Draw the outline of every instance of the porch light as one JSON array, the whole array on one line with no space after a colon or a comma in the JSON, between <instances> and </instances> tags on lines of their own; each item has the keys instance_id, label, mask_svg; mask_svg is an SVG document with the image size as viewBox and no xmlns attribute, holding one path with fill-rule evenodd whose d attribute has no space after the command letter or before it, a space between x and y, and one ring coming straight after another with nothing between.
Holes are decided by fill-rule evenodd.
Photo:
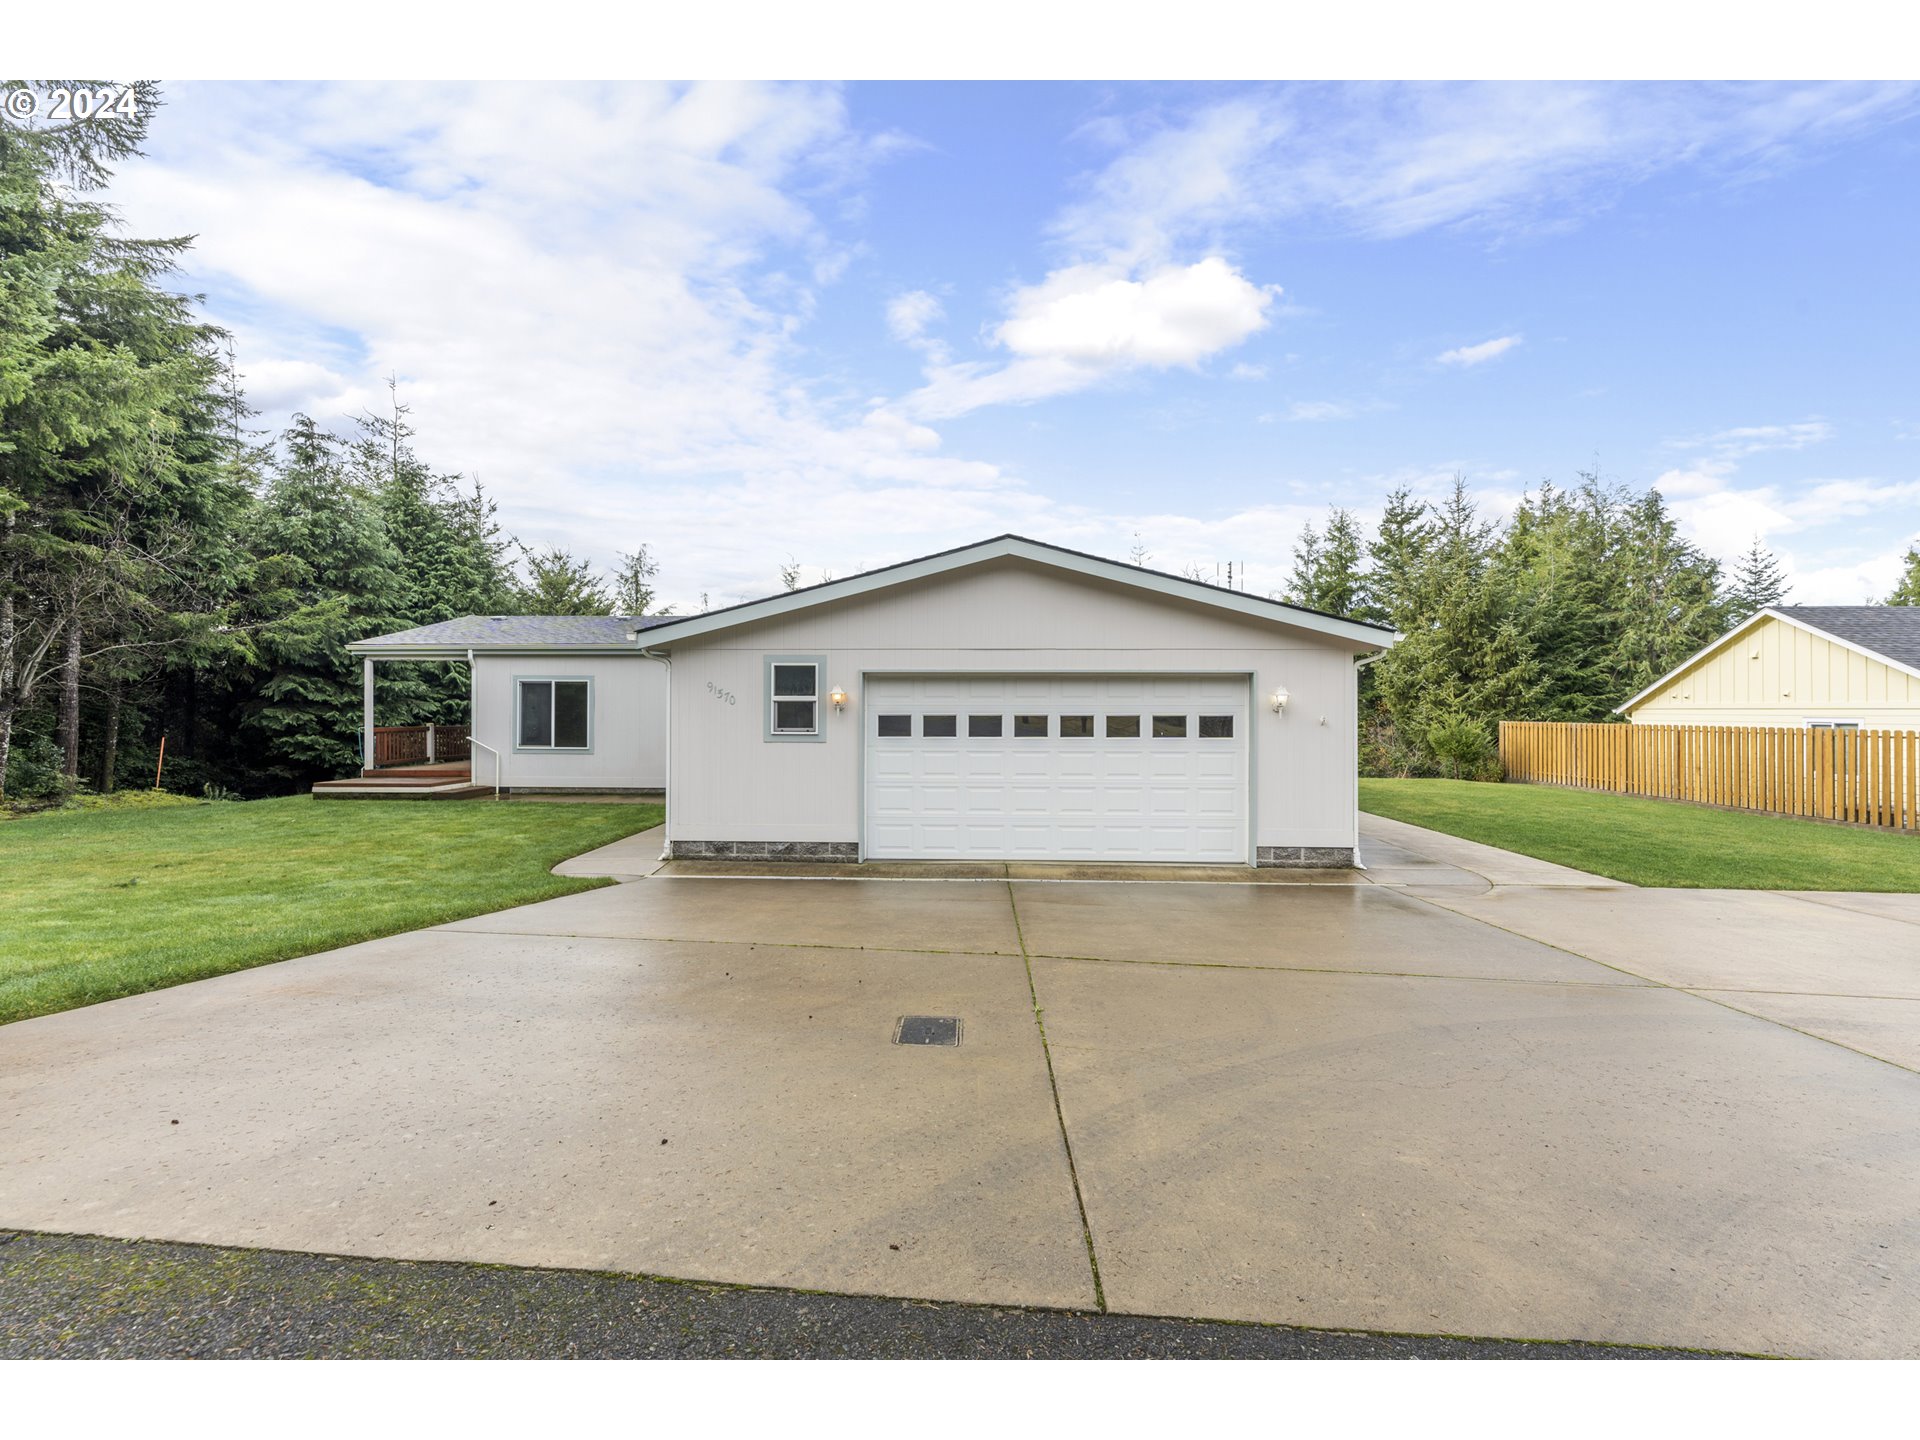
<instances>
[{"instance_id":1,"label":"porch light","mask_svg":"<svg viewBox=\"0 0 1920 1440\"><path fill-rule=\"evenodd\" d=\"M836 685L831 691L828 698L836 711L844 709L848 699L846 692Z\"/></svg>"},{"instance_id":2,"label":"porch light","mask_svg":"<svg viewBox=\"0 0 1920 1440\"><path fill-rule=\"evenodd\" d=\"M1276 689L1270 698L1271 707L1274 713L1278 714L1283 712L1291 697L1285 686Z\"/></svg>"}]
</instances>

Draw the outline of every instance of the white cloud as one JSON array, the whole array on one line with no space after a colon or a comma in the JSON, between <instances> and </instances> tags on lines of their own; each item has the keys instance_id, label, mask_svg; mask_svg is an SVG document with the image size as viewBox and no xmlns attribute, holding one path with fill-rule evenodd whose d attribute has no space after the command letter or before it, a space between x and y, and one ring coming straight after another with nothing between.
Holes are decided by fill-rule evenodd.
<instances>
[{"instance_id":1,"label":"white cloud","mask_svg":"<svg viewBox=\"0 0 1920 1440\"><path fill-rule=\"evenodd\" d=\"M1445 351L1434 358L1442 364L1464 367L1476 366L1501 356L1522 343L1521 335L1509 335L1492 339L1472 345L1459 347Z\"/></svg>"},{"instance_id":2,"label":"white cloud","mask_svg":"<svg viewBox=\"0 0 1920 1440\"><path fill-rule=\"evenodd\" d=\"M1009 298L1007 318L993 330L993 340L1015 358L1002 364L971 362L930 367L925 386L904 399L905 410L922 418L948 418L991 404L1023 403L1082 390L1129 371L1194 366L1263 329L1278 286L1256 286L1227 261L1214 255L1189 265L1163 265L1136 278L1119 266L1087 264L1056 270L1041 283L1018 290Z\"/></svg>"},{"instance_id":3,"label":"white cloud","mask_svg":"<svg viewBox=\"0 0 1920 1440\"><path fill-rule=\"evenodd\" d=\"M1239 381L1258 381L1267 378L1269 368L1263 364L1240 362L1233 365L1228 372L1228 378Z\"/></svg>"},{"instance_id":4,"label":"white cloud","mask_svg":"<svg viewBox=\"0 0 1920 1440\"><path fill-rule=\"evenodd\" d=\"M1796 451L1824 442L1834 434L1831 425L1818 418L1793 424L1737 427L1675 443L1680 448L1704 450L1727 460L1735 460L1749 455L1779 450Z\"/></svg>"},{"instance_id":5,"label":"white cloud","mask_svg":"<svg viewBox=\"0 0 1920 1440\"><path fill-rule=\"evenodd\" d=\"M1083 521L995 466L943 454L936 431L898 415L828 403L801 379L795 336L848 250L795 194L831 201L892 143L854 131L837 91L819 86L309 87L176 86L145 160L123 166L111 193L133 233L198 233L186 282L209 293L212 318L231 325L259 423L279 428L297 408L336 428L386 401L382 377L396 372L426 458L484 480L512 529L531 544L561 543L603 565L644 540L664 557L663 594L672 602L766 593L778 585L774 564L788 552L811 564L883 563L1006 529L1057 530ZM923 335L936 311L915 301Z\"/></svg>"},{"instance_id":6,"label":"white cloud","mask_svg":"<svg viewBox=\"0 0 1920 1440\"><path fill-rule=\"evenodd\" d=\"M1374 407L1357 405L1349 402L1331 401L1297 401L1290 404L1285 411L1261 416L1261 421L1308 422L1336 421L1351 418L1365 409Z\"/></svg>"},{"instance_id":7,"label":"white cloud","mask_svg":"<svg viewBox=\"0 0 1920 1440\"><path fill-rule=\"evenodd\" d=\"M1287 222L1317 230L1385 238L1441 227L1471 227L1493 235L1565 227L1607 203L1620 188L1663 171L1693 165L1739 180L1788 164L1811 150L1914 112L1920 92L1906 84L1816 84L1646 85L1554 83L1295 85L1265 88L1140 123L1082 126L1086 139L1120 145L1119 153L1084 180L1082 197L1057 220L1055 233L1072 252L1154 260L1184 241L1212 243L1235 226Z\"/></svg>"},{"instance_id":8,"label":"white cloud","mask_svg":"<svg viewBox=\"0 0 1920 1440\"><path fill-rule=\"evenodd\" d=\"M924 290L915 290L895 296L888 304L886 314L889 329L894 338L909 343L923 340L928 327L944 318L944 308L935 296Z\"/></svg>"}]
</instances>

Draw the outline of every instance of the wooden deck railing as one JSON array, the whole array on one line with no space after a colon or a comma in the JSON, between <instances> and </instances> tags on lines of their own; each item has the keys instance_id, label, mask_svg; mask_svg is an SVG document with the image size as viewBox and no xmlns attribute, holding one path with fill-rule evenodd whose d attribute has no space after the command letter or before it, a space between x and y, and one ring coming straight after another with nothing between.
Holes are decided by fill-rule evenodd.
<instances>
[{"instance_id":1,"label":"wooden deck railing","mask_svg":"<svg viewBox=\"0 0 1920 1440\"><path fill-rule=\"evenodd\" d=\"M1500 761L1508 780L1603 791L1905 830L1920 828L1920 732L1863 729L1504 722L1500 725Z\"/></svg>"},{"instance_id":2,"label":"wooden deck railing","mask_svg":"<svg viewBox=\"0 0 1920 1440\"><path fill-rule=\"evenodd\" d=\"M436 724L432 725L374 727L374 764L375 768L470 760L469 726Z\"/></svg>"}]
</instances>

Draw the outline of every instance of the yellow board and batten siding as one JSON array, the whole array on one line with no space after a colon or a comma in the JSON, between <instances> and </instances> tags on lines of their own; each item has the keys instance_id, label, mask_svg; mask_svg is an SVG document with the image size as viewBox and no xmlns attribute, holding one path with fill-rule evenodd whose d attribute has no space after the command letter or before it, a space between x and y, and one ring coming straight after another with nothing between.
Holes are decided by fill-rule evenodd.
<instances>
[{"instance_id":1,"label":"yellow board and batten siding","mask_svg":"<svg viewBox=\"0 0 1920 1440\"><path fill-rule=\"evenodd\" d=\"M1852 648L1771 616L1718 646L1626 711L1634 724L1732 726L1801 726L1813 720L1853 720L1864 728L1898 730L1920 729L1920 679Z\"/></svg>"}]
</instances>

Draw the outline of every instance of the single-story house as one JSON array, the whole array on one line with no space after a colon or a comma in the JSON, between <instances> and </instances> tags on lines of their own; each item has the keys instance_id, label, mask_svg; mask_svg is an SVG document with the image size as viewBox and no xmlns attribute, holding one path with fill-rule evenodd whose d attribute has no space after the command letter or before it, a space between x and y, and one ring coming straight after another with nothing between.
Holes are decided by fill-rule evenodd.
<instances>
[{"instance_id":1,"label":"single-story house","mask_svg":"<svg viewBox=\"0 0 1920 1440\"><path fill-rule=\"evenodd\" d=\"M1920 729L1920 606L1776 606L1762 609L1616 709L1637 724Z\"/></svg>"},{"instance_id":2,"label":"single-story house","mask_svg":"<svg viewBox=\"0 0 1920 1440\"><path fill-rule=\"evenodd\" d=\"M676 857L836 860L977 858L1279 865L1351 865L1357 842L1357 662L1398 638L1386 628L1010 535L850 577L698 615L596 620L479 617L365 641L351 648L367 660L473 655L473 780L488 783L492 749L505 788L666 788L668 851Z\"/></svg>"}]
</instances>

